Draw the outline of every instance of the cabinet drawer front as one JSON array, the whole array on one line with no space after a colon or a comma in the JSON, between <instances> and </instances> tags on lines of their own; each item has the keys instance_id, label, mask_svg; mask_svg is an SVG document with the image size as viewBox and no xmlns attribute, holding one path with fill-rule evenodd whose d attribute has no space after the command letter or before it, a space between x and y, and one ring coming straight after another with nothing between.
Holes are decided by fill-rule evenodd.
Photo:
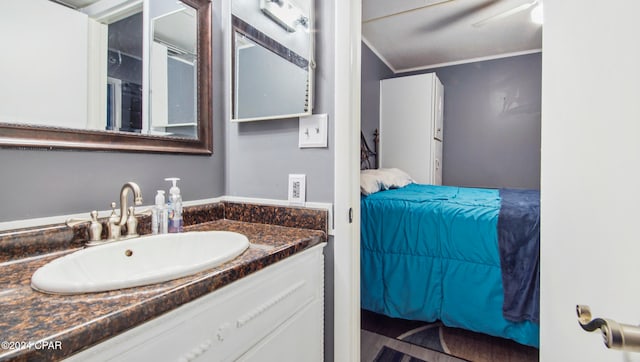
<instances>
[{"instance_id":1,"label":"cabinet drawer front","mask_svg":"<svg viewBox=\"0 0 640 362\"><path fill-rule=\"evenodd\" d=\"M123 361L158 360L179 360L183 361L202 360L210 361L213 355L216 361L232 360L237 358L294 315L315 300L323 301L323 265L322 244L272 265L264 269L230 284L210 294L197 299L131 330L121 334L74 356L69 360L114 360Z\"/></svg>"}]
</instances>

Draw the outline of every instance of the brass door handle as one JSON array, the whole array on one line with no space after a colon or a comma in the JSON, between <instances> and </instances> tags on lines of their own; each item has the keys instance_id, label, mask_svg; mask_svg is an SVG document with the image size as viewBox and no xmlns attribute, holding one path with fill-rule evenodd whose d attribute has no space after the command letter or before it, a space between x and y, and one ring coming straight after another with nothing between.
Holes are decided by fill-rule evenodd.
<instances>
[{"instance_id":1,"label":"brass door handle","mask_svg":"<svg viewBox=\"0 0 640 362\"><path fill-rule=\"evenodd\" d=\"M601 330L605 345L609 348L630 351L640 352L640 327L626 324L622 324L610 319L597 318L593 320L591 314L590 307L586 305L577 305L576 309L580 326L586 331L591 332L598 329Z\"/></svg>"}]
</instances>

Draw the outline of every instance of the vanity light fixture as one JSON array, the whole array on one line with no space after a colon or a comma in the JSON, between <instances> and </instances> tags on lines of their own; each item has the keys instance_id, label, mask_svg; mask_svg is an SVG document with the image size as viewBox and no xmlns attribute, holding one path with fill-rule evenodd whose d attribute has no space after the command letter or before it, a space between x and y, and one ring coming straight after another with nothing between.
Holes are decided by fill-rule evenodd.
<instances>
[{"instance_id":1,"label":"vanity light fixture","mask_svg":"<svg viewBox=\"0 0 640 362\"><path fill-rule=\"evenodd\" d=\"M309 19L295 3L289 0L260 0L260 9L269 17L289 32L296 32L298 24L307 30Z\"/></svg>"},{"instance_id":2,"label":"vanity light fixture","mask_svg":"<svg viewBox=\"0 0 640 362\"><path fill-rule=\"evenodd\" d=\"M536 24L541 25L543 24L543 4L542 2L538 2L534 8L532 10L530 14L531 20L532 22Z\"/></svg>"}]
</instances>

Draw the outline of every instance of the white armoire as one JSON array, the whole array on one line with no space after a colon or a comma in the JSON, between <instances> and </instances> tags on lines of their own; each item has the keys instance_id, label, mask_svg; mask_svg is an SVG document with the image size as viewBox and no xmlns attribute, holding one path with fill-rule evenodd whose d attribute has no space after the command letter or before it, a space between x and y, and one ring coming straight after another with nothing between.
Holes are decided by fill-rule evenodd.
<instances>
[{"instance_id":1,"label":"white armoire","mask_svg":"<svg viewBox=\"0 0 640 362\"><path fill-rule=\"evenodd\" d=\"M379 160L381 168L398 168L407 172L417 183L442 185L443 102L444 88L434 72L417 75L381 80L380 87L380 127Z\"/></svg>"}]
</instances>

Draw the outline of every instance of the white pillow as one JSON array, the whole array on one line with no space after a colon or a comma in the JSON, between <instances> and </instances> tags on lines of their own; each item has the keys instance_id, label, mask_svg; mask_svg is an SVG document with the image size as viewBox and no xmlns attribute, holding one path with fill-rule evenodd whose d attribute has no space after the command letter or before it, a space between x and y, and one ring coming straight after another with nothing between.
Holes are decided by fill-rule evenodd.
<instances>
[{"instance_id":1,"label":"white pillow","mask_svg":"<svg viewBox=\"0 0 640 362\"><path fill-rule=\"evenodd\" d=\"M405 172L397 168L390 168L386 169L379 169L382 175L381 182L385 189L398 188L406 186L409 184L414 183L414 180Z\"/></svg>"},{"instance_id":2,"label":"white pillow","mask_svg":"<svg viewBox=\"0 0 640 362\"><path fill-rule=\"evenodd\" d=\"M360 178L360 183L361 193L364 195L369 195L376 192L380 191L382 186L376 176L372 174L368 173L361 173Z\"/></svg>"},{"instance_id":3,"label":"white pillow","mask_svg":"<svg viewBox=\"0 0 640 362\"><path fill-rule=\"evenodd\" d=\"M386 168L384 169L378 169L362 170L360 175L361 185L361 193L367 195L382 190L387 190L393 188L398 188L406 186L415 181L405 172L396 168Z\"/></svg>"}]
</instances>

